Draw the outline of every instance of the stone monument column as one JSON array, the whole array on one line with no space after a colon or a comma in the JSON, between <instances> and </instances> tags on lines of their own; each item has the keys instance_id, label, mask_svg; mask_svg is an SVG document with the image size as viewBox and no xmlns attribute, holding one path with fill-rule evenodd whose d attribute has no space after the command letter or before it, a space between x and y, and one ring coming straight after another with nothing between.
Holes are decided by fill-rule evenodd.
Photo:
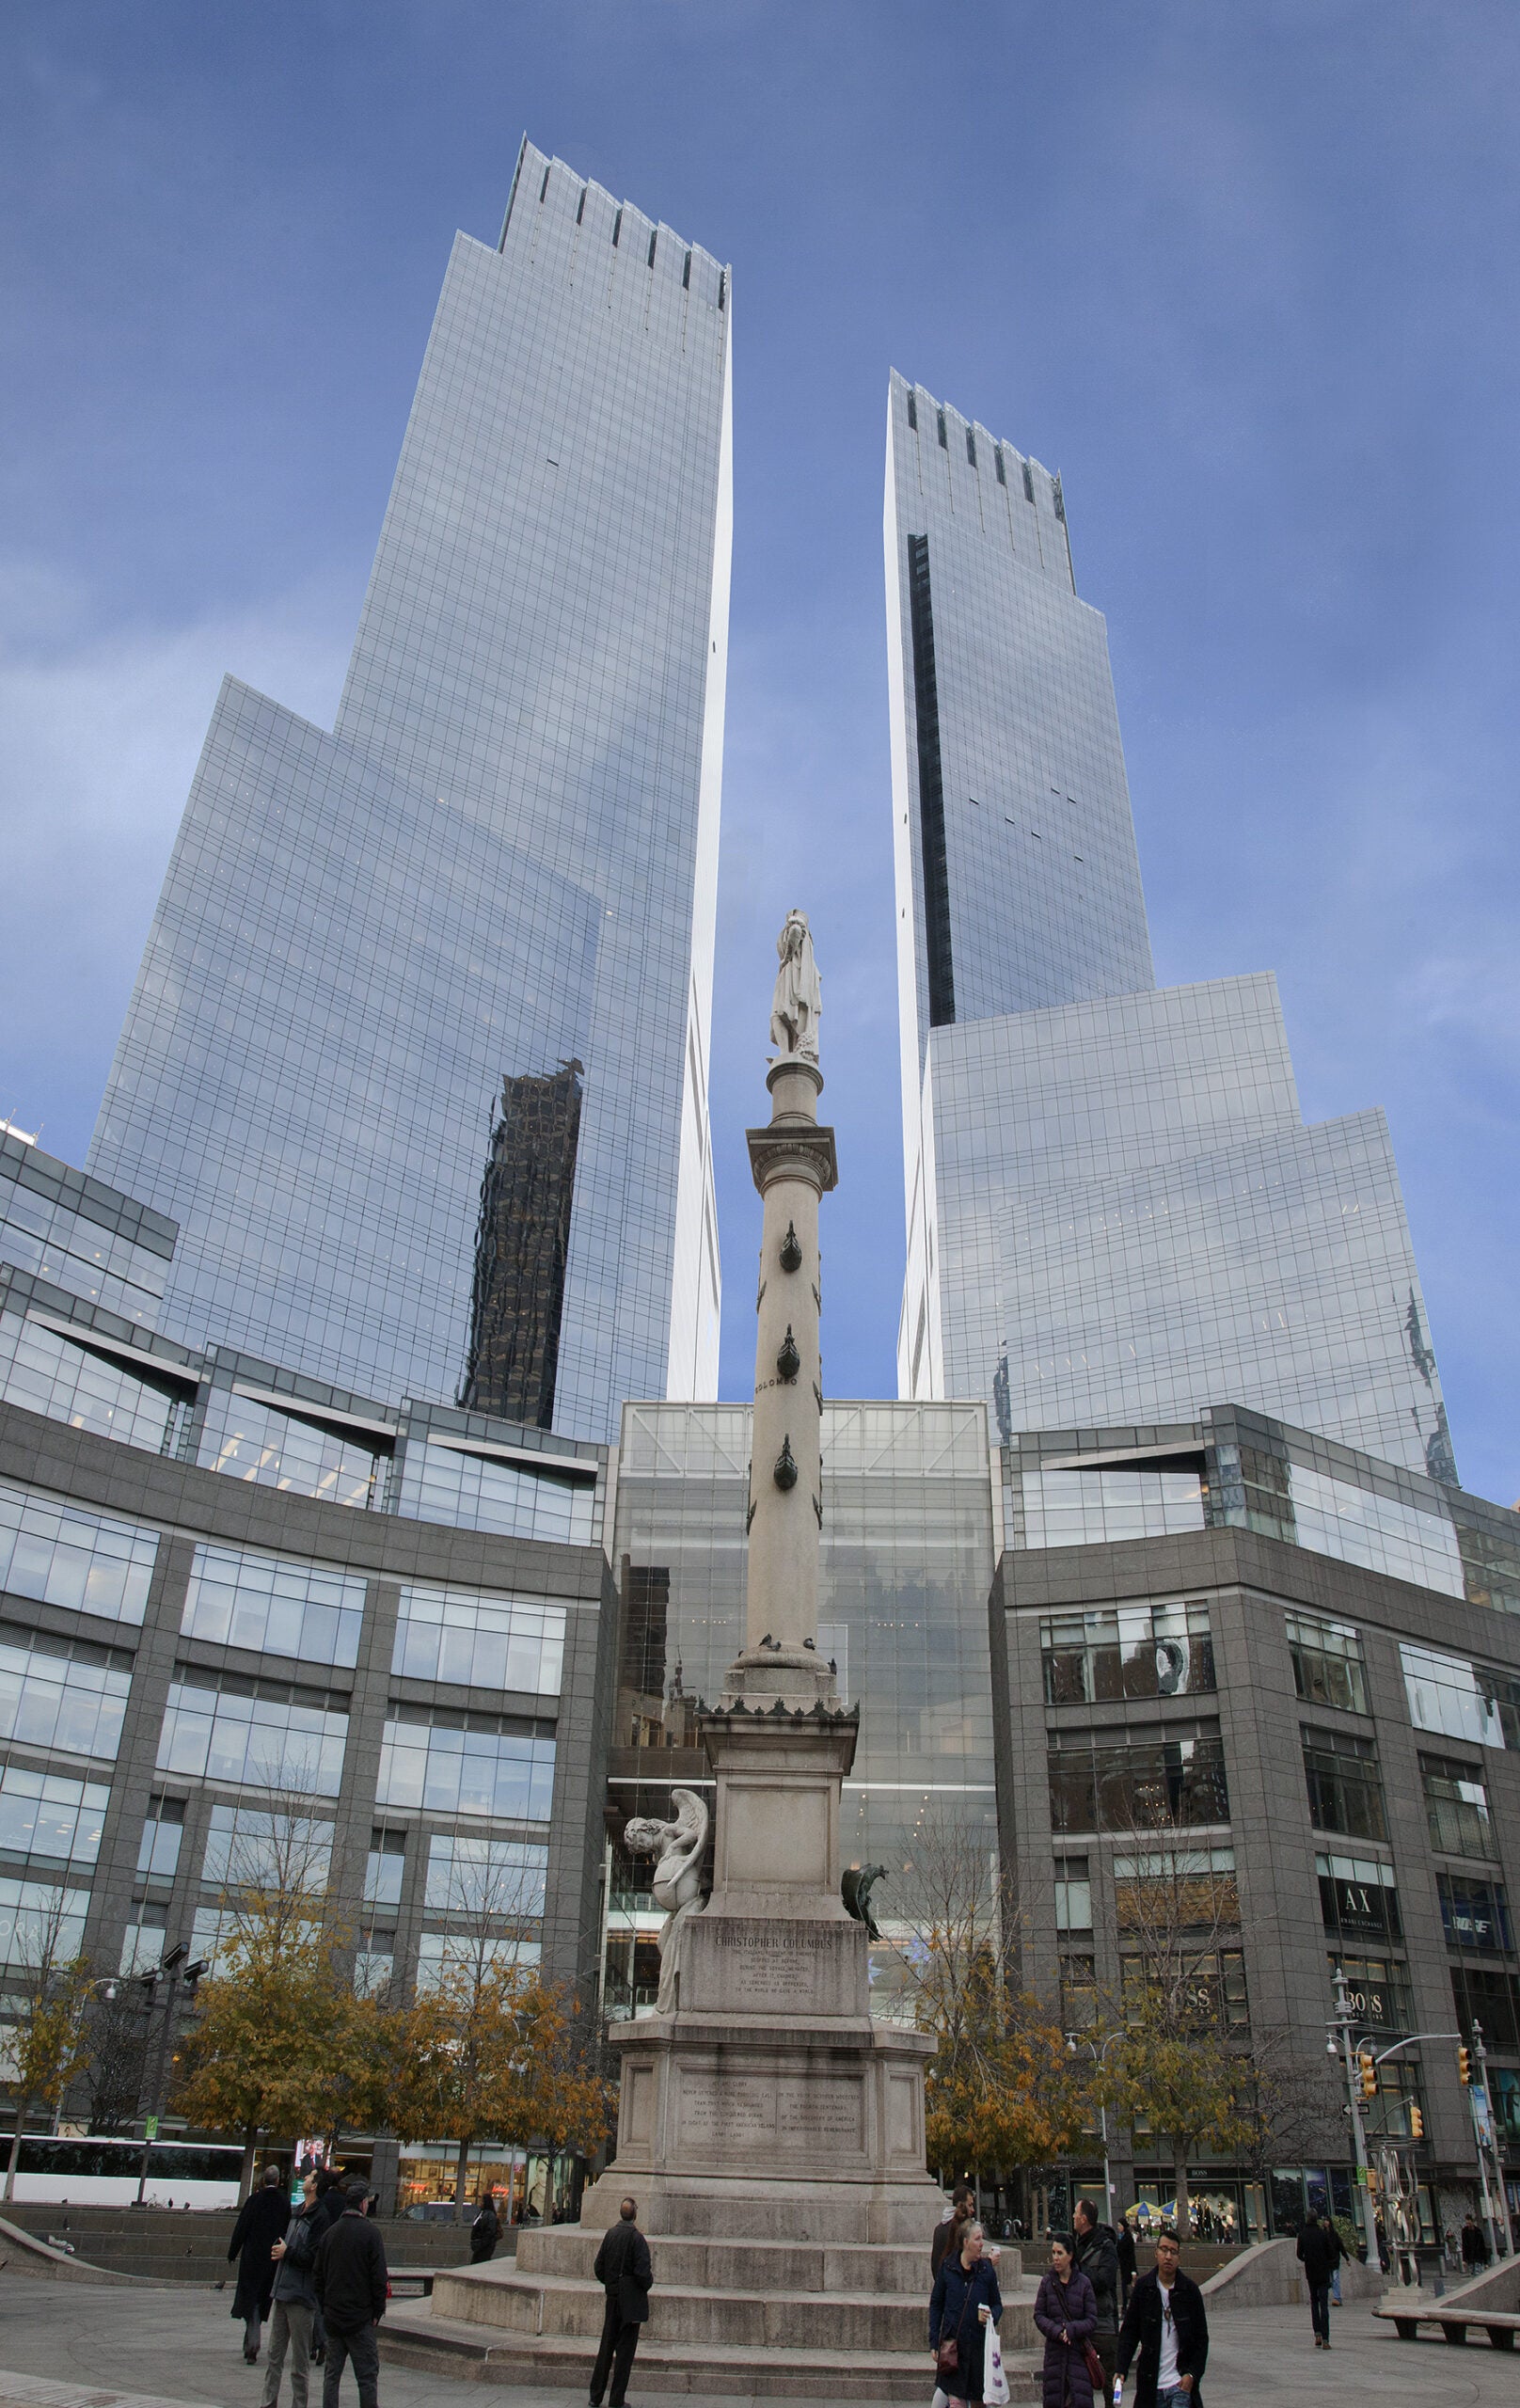
<instances>
[{"instance_id":1,"label":"stone monument column","mask_svg":"<svg viewBox=\"0 0 1520 2408\"><path fill-rule=\"evenodd\" d=\"M673 1914L665 1927L658 2012L613 2030L624 2067L615 2163L582 2209L591 2223L631 2187L656 2232L884 2244L921 2240L932 2227L940 2197L925 2168L923 2077L930 2038L870 2018L867 1931L840 1899L840 1798L860 1727L816 1645L822 1520L819 1201L837 1180L833 1133L817 1122L819 985L806 917L794 911L782 932L771 1024L770 1121L749 1135L752 1172L763 1201L745 1639L715 1706L699 1719L715 1782L712 1893ZM635 1844L675 1857L678 1827L643 1824Z\"/></svg>"}]
</instances>

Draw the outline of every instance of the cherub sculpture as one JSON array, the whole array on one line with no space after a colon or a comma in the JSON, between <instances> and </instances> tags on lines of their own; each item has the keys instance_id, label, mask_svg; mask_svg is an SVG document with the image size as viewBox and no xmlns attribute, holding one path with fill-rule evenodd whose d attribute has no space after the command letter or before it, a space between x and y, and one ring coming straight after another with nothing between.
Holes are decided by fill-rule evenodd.
<instances>
[{"instance_id":1,"label":"cherub sculpture","mask_svg":"<svg viewBox=\"0 0 1520 2408\"><path fill-rule=\"evenodd\" d=\"M674 2012L677 2001L676 1979L679 1968L679 1934L684 1922L702 1904L701 1861L708 1831L708 1808L700 1796L678 1786L671 1791L674 1820L635 1817L625 1826L624 1844L633 1855L657 1854L653 1883L654 1900L667 1916L658 1935L661 1969L657 2005L661 2013Z\"/></svg>"}]
</instances>

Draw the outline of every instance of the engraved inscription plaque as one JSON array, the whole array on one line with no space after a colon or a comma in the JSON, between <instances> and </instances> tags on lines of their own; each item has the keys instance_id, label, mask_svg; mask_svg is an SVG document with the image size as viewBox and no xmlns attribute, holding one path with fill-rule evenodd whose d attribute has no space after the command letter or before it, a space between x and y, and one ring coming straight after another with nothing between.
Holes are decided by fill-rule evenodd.
<instances>
[{"instance_id":1,"label":"engraved inscription plaque","mask_svg":"<svg viewBox=\"0 0 1520 2408\"><path fill-rule=\"evenodd\" d=\"M679 2123L683 2140L698 2149L728 2148L774 2140L776 2127L775 2093L770 2083L760 2077L728 2076L690 2070L682 2075Z\"/></svg>"},{"instance_id":2,"label":"engraved inscription plaque","mask_svg":"<svg viewBox=\"0 0 1520 2408\"><path fill-rule=\"evenodd\" d=\"M863 2147L864 2084L861 2078L822 2075L808 2079L785 2078L777 2086L777 2138L784 2144L814 2146L825 2142L839 2149L858 2151Z\"/></svg>"}]
</instances>

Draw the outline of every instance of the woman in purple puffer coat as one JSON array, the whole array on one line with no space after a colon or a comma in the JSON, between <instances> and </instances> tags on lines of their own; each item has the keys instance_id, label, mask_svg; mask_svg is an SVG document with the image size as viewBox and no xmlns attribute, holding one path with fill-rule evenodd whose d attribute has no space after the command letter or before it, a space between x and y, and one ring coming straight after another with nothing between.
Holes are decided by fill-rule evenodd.
<instances>
[{"instance_id":1,"label":"woman in purple puffer coat","mask_svg":"<svg viewBox=\"0 0 1520 2408\"><path fill-rule=\"evenodd\" d=\"M1096 2331L1098 2313L1096 2294L1087 2276L1074 2268L1069 2241L1053 2240L1051 2270L1042 2278L1034 2310L1035 2321L1045 2341L1043 2371L1042 2408L1094 2408L1094 2395L1084 2349Z\"/></svg>"}]
</instances>

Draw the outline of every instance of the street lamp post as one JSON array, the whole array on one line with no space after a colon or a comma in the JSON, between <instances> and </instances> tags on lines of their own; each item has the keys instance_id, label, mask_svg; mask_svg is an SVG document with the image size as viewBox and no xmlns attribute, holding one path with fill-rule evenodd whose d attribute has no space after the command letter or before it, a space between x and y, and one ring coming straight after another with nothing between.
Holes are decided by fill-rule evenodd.
<instances>
[{"instance_id":1,"label":"street lamp post","mask_svg":"<svg viewBox=\"0 0 1520 2408\"><path fill-rule=\"evenodd\" d=\"M166 1954L158 1965L140 1975L150 2020L161 1982L167 1982L163 2000L164 2008L148 2111L144 2115L144 2136L135 2205L144 2205L150 2150L157 2136L163 2110L166 2073L182 1984L192 1997L206 1968L203 1959L185 1966L188 1947L182 1941ZM177 1982L174 1976L182 1964L184 1970Z\"/></svg>"},{"instance_id":2,"label":"street lamp post","mask_svg":"<svg viewBox=\"0 0 1520 2408\"><path fill-rule=\"evenodd\" d=\"M1103 2167L1105 2219L1111 2226L1115 2223L1114 2190L1111 2176L1109 2140L1106 2118L1106 2105L1100 2095L1099 2099ZM1100 2069L1109 2049L1126 2036L1115 2033L1100 2047L1090 2039L1081 2044L1082 2048L1090 2055ZM1075 2034L1068 2034L1068 2052L1079 2054L1079 2045Z\"/></svg>"},{"instance_id":3,"label":"street lamp post","mask_svg":"<svg viewBox=\"0 0 1520 2408\"><path fill-rule=\"evenodd\" d=\"M1355 2056L1353 2046L1354 2016L1349 1989L1342 1967L1335 1968L1336 2004L1328 2042L1328 2053L1341 2055L1347 2083L1348 2104L1356 2166L1360 2182L1364 2235L1369 2267L1382 2265L1376 2232L1376 2212L1369 2177L1369 2160L1356 2079Z\"/></svg>"},{"instance_id":4,"label":"street lamp post","mask_svg":"<svg viewBox=\"0 0 1520 2408\"><path fill-rule=\"evenodd\" d=\"M1490 2172L1490 2153L1494 2148L1495 2123L1487 2072L1487 2052L1480 2021L1474 2017L1471 2025L1471 2055L1477 2068L1477 2081L1472 2086L1483 2101L1482 2116L1473 2116L1480 2173L1482 2221L1491 2262L1499 2256L1500 2225L1494 2207ZM1506 2239L1508 2234L1508 2215L1502 2220Z\"/></svg>"}]
</instances>

